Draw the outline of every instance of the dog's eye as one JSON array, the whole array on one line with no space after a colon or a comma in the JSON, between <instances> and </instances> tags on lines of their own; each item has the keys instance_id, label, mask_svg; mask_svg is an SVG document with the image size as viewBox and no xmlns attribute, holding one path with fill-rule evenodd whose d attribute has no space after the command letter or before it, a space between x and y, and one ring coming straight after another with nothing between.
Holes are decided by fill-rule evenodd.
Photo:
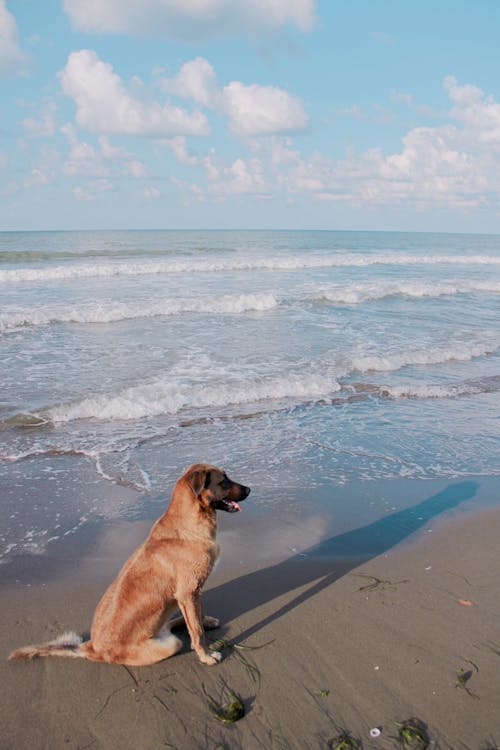
<instances>
[{"instance_id":1,"label":"dog's eye","mask_svg":"<svg viewBox=\"0 0 500 750\"><path fill-rule=\"evenodd\" d=\"M219 483L222 489L227 489L229 488L231 484L230 480L226 477L224 477L222 481Z\"/></svg>"}]
</instances>

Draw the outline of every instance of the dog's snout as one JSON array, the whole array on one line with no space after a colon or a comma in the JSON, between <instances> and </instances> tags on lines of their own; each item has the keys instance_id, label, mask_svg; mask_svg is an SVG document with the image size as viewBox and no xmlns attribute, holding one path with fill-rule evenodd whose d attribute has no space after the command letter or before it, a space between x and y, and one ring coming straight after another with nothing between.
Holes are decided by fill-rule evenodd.
<instances>
[{"instance_id":1,"label":"dog's snout","mask_svg":"<svg viewBox=\"0 0 500 750\"><path fill-rule=\"evenodd\" d=\"M242 490L244 498L248 497L249 493L250 495L251 490L249 487L243 486L242 485Z\"/></svg>"}]
</instances>

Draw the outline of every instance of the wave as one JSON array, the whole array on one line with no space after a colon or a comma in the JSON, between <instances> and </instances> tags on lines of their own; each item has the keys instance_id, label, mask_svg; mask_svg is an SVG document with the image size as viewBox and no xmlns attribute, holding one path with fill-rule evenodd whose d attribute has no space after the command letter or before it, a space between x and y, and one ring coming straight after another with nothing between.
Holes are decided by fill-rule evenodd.
<instances>
[{"instance_id":1,"label":"wave","mask_svg":"<svg viewBox=\"0 0 500 750\"><path fill-rule=\"evenodd\" d=\"M123 263L71 264L37 268L0 269L0 282L7 283L28 281L33 282L52 280L121 276L133 276L165 274L198 273L233 271L293 271L307 269L337 267L358 267L376 265L406 266L411 265L500 265L500 256L476 255L407 255L399 253L379 253L373 254L301 255L302 256L245 258L224 258L208 260L193 259L185 260L148 261Z\"/></svg>"},{"instance_id":2,"label":"wave","mask_svg":"<svg viewBox=\"0 0 500 750\"><path fill-rule=\"evenodd\" d=\"M337 304L357 305L369 301L383 299L396 296L403 296L411 298L429 298L470 293L500 293L500 281L455 281L434 283L430 282L415 282L396 281L389 283L356 283L345 285L338 285L322 288L317 295L311 295L310 299L316 299Z\"/></svg>"},{"instance_id":3,"label":"wave","mask_svg":"<svg viewBox=\"0 0 500 750\"><path fill-rule=\"evenodd\" d=\"M401 387L364 384L352 384L348 381L356 373L397 371L410 365L442 364L451 361L466 361L492 353L499 347L500 341L495 342L444 347L430 351L412 350L385 356L367 356L354 358L347 364L323 363L323 372L319 373L317 368L262 377L224 379L224 370L219 373L220 380L206 383L202 380L186 382L181 375L173 373L151 381L126 388L114 394L103 393L76 401L52 406L30 416L31 420L41 420L40 425L84 419L114 420L131 420L166 415L176 415L187 410L214 409L262 402L283 401L295 403L308 403L317 401L350 400L354 389L356 398L363 393L370 395L401 397L405 396L440 397L460 395L458 386L408 386ZM477 392L496 389L496 380L467 381L464 392ZM30 421L23 414L22 419L31 427Z\"/></svg>"},{"instance_id":4,"label":"wave","mask_svg":"<svg viewBox=\"0 0 500 750\"><path fill-rule=\"evenodd\" d=\"M104 394L84 399L80 401L47 409L42 416L54 423L71 421L81 419L127 420L164 415L174 415L187 408L222 407L230 405L250 403L266 400L292 399L305 400L324 398L341 387L335 380L324 376L305 374L289 374L280 376L244 381L220 383L211 385L201 384L192 385L173 383L166 379L160 379L152 383L130 387L121 391L115 396Z\"/></svg>"},{"instance_id":5,"label":"wave","mask_svg":"<svg viewBox=\"0 0 500 750\"><path fill-rule=\"evenodd\" d=\"M127 302L109 300L101 302L86 302L79 304L21 308L17 306L6 306L0 314L0 332L26 327L63 323L97 324L114 322L131 319L178 315L183 313L236 314L248 312L265 312L277 307L283 302L272 293L256 293L254 294L224 295L218 298L168 298ZM398 281L386 284L372 283L357 283L324 287L296 300L288 299L289 303L305 301L324 301L335 304L355 305L396 296L405 296L413 298L435 297L468 293L500 293L500 281L476 281L427 283Z\"/></svg>"},{"instance_id":6,"label":"wave","mask_svg":"<svg viewBox=\"0 0 500 750\"><path fill-rule=\"evenodd\" d=\"M0 426L24 428L45 428L60 422L68 422L83 419L101 419L115 421L123 421L165 415L176 415L188 406L196 408L243 405L257 401L294 399L304 403L320 402L339 405L371 398L408 399L445 399L500 392L500 375L496 375L443 384L412 383L396 385L356 382L345 383L322 377L298 376L294 378L277 378L248 385L218 386L204 388L200 386L193 388L161 384L131 387L112 397L105 394L75 402L49 408L42 414L18 413L0 422ZM257 411L195 417L178 423L184 427L217 420L228 421L260 417L269 414L269 408ZM64 449L52 447L38 451L31 450L25 453L4 454L0 457L5 460L18 460L36 455L93 455L82 449L72 448ZM280 411L288 407L281 405L271 411Z\"/></svg>"},{"instance_id":7,"label":"wave","mask_svg":"<svg viewBox=\"0 0 500 750\"><path fill-rule=\"evenodd\" d=\"M364 373L372 371L383 372L396 371L408 366L417 365L433 365L456 361L463 362L469 361L475 358L493 354L500 346L500 339L490 339L492 340L471 344L458 344L453 346L437 347L433 349L416 349L403 352L384 355L362 355L351 359L351 370Z\"/></svg>"},{"instance_id":8,"label":"wave","mask_svg":"<svg viewBox=\"0 0 500 750\"><path fill-rule=\"evenodd\" d=\"M277 306L280 302L273 294L254 294L224 295L218 298L204 298L165 299L130 302L111 301L99 303L85 303L80 305L45 307L24 310L12 309L0 315L0 331L6 331L25 326L33 326L67 322L84 323L106 323L129 319L176 315L184 313L235 314L254 311L267 311Z\"/></svg>"},{"instance_id":9,"label":"wave","mask_svg":"<svg viewBox=\"0 0 500 750\"><path fill-rule=\"evenodd\" d=\"M177 315L183 313L236 314L255 311L268 311L280 305L281 301L272 293L257 293L253 294L225 295L218 298L168 298L144 301L126 302L114 301L90 302L66 306L59 305L23 308L16 306L5 307L0 315L0 332L24 327L60 323L107 323L130 319ZM412 298L422 298L469 293L500 293L500 281L489 281L411 282L399 281L388 283L356 283L323 287L298 300L321 301L336 304L358 305L369 301L380 300L395 296L404 296Z\"/></svg>"},{"instance_id":10,"label":"wave","mask_svg":"<svg viewBox=\"0 0 500 750\"><path fill-rule=\"evenodd\" d=\"M303 373L239 383L204 386L200 384L193 386L169 383L165 380L124 389L115 396L102 394L69 403L51 407L38 414L20 412L0 421L0 427L43 428L59 423L90 419L117 421L133 420L165 415L173 417L189 407L196 409L244 405L251 403L266 401L283 402L291 399L302 404L319 402L340 405L371 398L408 399L445 399L500 392L500 375L486 376L456 382L439 384L413 383L394 385L360 382L346 382L329 377ZM268 405L265 409L206 416L196 416L180 422L180 426L189 426L220 419L224 421L244 419L267 415L271 412ZM53 455L64 453L75 455L86 455L85 450L76 448L62 449L52 447L41 452ZM32 449L26 453L3 454L1 458L5 460L18 460L35 455ZM275 405L271 411L279 411L290 406L282 403Z\"/></svg>"}]
</instances>

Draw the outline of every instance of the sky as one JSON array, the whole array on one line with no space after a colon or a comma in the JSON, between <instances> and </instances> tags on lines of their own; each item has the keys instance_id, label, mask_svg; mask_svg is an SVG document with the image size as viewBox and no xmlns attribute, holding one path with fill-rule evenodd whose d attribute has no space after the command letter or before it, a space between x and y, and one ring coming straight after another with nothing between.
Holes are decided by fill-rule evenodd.
<instances>
[{"instance_id":1,"label":"sky","mask_svg":"<svg viewBox=\"0 0 500 750\"><path fill-rule=\"evenodd\" d=\"M214 228L389 230L500 233L500 2L491 0L261 0L0 0L0 230Z\"/></svg>"}]
</instances>

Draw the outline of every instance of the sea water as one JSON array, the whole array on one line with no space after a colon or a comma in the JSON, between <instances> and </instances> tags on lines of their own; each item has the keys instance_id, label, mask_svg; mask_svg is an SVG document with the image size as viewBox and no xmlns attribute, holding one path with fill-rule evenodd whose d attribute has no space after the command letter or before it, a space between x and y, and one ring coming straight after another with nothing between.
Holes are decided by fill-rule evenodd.
<instances>
[{"instance_id":1,"label":"sea water","mask_svg":"<svg viewBox=\"0 0 500 750\"><path fill-rule=\"evenodd\" d=\"M335 496L335 489L382 480L450 479L497 475L500 470L500 236L312 231L109 231L105 232L12 232L0 234L0 480L4 488L0 501L2 560L21 552L41 552L65 534L94 520L138 517L157 494L165 493L185 467L196 460L223 465L231 476L253 487L252 506L288 511ZM132 507L73 478L74 488L68 493L70 465L62 459L73 456L85 461L101 482L117 487L128 485L141 494ZM343 515L356 515L355 500Z\"/></svg>"}]
</instances>

